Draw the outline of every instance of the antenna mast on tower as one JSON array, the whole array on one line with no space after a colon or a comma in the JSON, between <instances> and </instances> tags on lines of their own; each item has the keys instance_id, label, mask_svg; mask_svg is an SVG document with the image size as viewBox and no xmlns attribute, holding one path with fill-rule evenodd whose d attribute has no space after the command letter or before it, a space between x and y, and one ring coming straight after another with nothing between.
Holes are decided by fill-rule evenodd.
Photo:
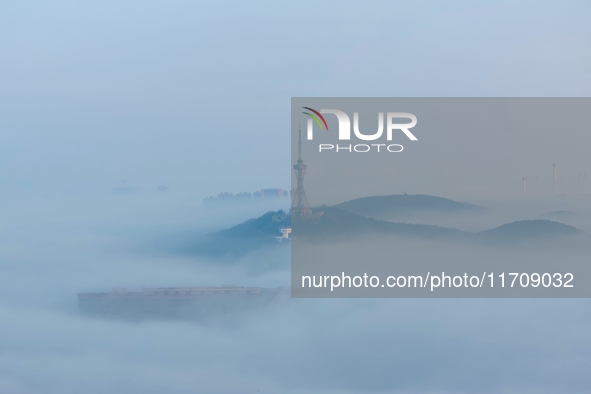
<instances>
[{"instance_id":1,"label":"antenna mast on tower","mask_svg":"<svg viewBox=\"0 0 591 394\"><path fill-rule=\"evenodd\" d=\"M301 124L299 128L298 153L298 159L296 163L293 167L296 173L297 185L292 201L291 212L292 216L303 217L311 216L312 212L305 193L303 182L307 166L302 160L301 147Z\"/></svg>"}]
</instances>

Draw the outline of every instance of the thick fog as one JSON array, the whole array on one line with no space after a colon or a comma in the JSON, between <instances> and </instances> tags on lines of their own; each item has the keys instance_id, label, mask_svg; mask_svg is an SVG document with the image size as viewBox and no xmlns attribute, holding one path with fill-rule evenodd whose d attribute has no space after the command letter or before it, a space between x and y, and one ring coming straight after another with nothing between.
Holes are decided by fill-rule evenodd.
<instances>
[{"instance_id":1,"label":"thick fog","mask_svg":"<svg viewBox=\"0 0 591 394\"><path fill-rule=\"evenodd\" d=\"M244 313L221 313L201 321L152 319L133 321L84 316L77 311L77 293L153 287L238 285L272 288L290 285L289 244L279 244L227 260L192 255L186 248L206 234L233 226L270 210L289 209L289 200L207 207L202 198L222 192L252 192L265 188L287 188L290 183L290 96L586 96L590 93L588 3L579 1L555 2L338 2L256 3L172 1L82 2L56 1L49 3L4 2L0 7L0 326L0 392L12 394L193 393L586 393L591 385L591 302L586 299L295 299L280 297L264 308ZM508 188L506 197L493 200L457 198L454 190L429 190L422 179L403 190L454 198L482 206L488 212L466 217L418 215L405 221L481 231L515 220L535 219L559 210L573 213L549 217L591 233L591 214L589 196L523 196Z\"/></svg>"},{"instance_id":2,"label":"thick fog","mask_svg":"<svg viewBox=\"0 0 591 394\"><path fill-rule=\"evenodd\" d=\"M2 208L3 217L12 218L3 229L1 248L2 264L0 310L2 319L0 391L8 393L145 392L193 393L197 392L232 393L283 392L287 393L380 392L586 392L590 383L588 372L591 354L589 331L591 324L588 300L508 299L427 299L297 299L281 298L264 308L247 313L219 314L200 322L180 320L145 320L137 322L80 316L76 308L76 293L124 287L131 290L143 287L217 285L225 283L266 287L289 286L289 266L278 264L289 260L289 249L280 247L257 251L227 263L180 253L178 245L191 239L176 239L176 234L202 234L278 207L266 206L236 209L230 218L222 211L208 211L196 206L191 200L172 194L149 196L106 196L100 205L93 199L67 197L35 201L39 212L25 213L31 201L13 201L12 209ZM422 247L420 258L441 258L441 244L431 252ZM269 270L268 261L274 261L280 268Z\"/></svg>"}]
</instances>

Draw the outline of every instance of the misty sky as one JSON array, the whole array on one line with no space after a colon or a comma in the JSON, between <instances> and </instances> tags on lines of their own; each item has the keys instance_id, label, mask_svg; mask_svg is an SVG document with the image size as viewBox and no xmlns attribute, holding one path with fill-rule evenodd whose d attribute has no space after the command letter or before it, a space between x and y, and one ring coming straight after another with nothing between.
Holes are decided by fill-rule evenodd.
<instances>
[{"instance_id":1,"label":"misty sky","mask_svg":"<svg viewBox=\"0 0 591 394\"><path fill-rule=\"evenodd\" d=\"M174 190L194 193L199 197L224 191L236 192L289 186L289 99L293 96L587 96L590 90L589 5L586 1L546 2L535 1L367 2L299 2L291 4L272 2L241 3L237 2L153 1L48 2L3 2L0 6L0 133L0 193L92 193L108 191L122 180L145 191L164 183Z\"/></svg>"},{"instance_id":2,"label":"misty sky","mask_svg":"<svg viewBox=\"0 0 591 394\"><path fill-rule=\"evenodd\" d=\"M126 288L236 284L267 287L290 286L289 248L257 251L225 265L178 251L212 230L226 228L273 209L289 208L289 199L265 204L216 209L204 209L201 198L225 191L238 192L290 186L290 97L316 96L588 96L591 91L589 1L377 1L287 2L111 1L57 1L2 1L0 14L0 394L201 393L378 394L489 393L588 393L591 356L589 300L439 300L386 299L284 300L255 315L199 324L183 321L123 322L77 315L76 293ZM467 218L431 218L428 223L479 232L514 220L531 219L557 209L577 211L565 223L591 231L589 198L556 199L549 200L489 201L487 215ZM427 191L422 180L408 180L405 192ZM111 189L123 185L137 188L135 195L115 195ZM438 258L428 244L420 245L424 257ZM171 188L166 194L154 191L161 183ZM266 268L278 261L276 271Z\"/></svg>"}]
</instances>

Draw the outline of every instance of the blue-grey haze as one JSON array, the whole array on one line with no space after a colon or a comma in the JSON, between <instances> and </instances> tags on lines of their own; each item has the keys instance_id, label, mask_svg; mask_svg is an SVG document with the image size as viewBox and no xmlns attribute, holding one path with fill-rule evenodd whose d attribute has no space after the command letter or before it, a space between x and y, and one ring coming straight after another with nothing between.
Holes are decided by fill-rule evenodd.
<instances>
[{"instance_id":1,"label":"blue-grey haze","mask_svg":"<svg viewBox=\"0 0 591 394\"><path fill-rule=\"evenodd\" d=\"M285 208L285 203L209 210L202 206L203 196L290 185L290 97L299 96L588 96L591 90L590 5L587 1L421 1L241 2L158 1L55 1L5 1L0 4L0 392L9 394L196 393L586 393L591 385L591 321L589 300L288 300L256 315L201 324L179 321L130 323L78 317L75 292L108 290L112 287L211 285L230 283L270 287L289 284L289 270L261 270L268 262L288 259L287 249L262 250L225 265L171 251L172 240L190 240L274 209ZM590 232L588 200L550 199L547 194L531 201L507 192L507 198L465 200L492 210L480 220L459 218L453 227L481 231L513 220L533 218L558 209L578 212L571 224ZM420 182L406 184L404 189L446 197L454 193L446 189L428 190ZM123 184L138 190L128 195L113 194L112 189ZM161 183L170 187L168 192L155 191Z\"/></svg>"}]
</instances>

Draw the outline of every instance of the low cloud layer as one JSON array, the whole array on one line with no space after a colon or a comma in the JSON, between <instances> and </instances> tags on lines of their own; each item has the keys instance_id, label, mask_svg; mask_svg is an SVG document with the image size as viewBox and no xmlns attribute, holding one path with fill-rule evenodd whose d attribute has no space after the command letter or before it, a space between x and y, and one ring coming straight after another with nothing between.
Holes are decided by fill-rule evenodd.
<instances>
[{"instance_id":1,"label":"low cloud layer","mask_svg":"<svg viewBox=\"0 0 591 394\"><path fill-rule=\"evenodd\" d=\"M591 383L587 373L591 360L589 300L415 299L339 299L327 300L279 299L265 309L238 315L221 315L204 322L154 320L133 323L81 316L76 313L76 292L109 291L111 287L126 286L130 289L157 286L236 284L272 287L289 285L289 270L268 270L268 262L290 258L280 249L251 253L230 264L218 265L214 262L170 254L166 248L154 253L158 244L149 248L144 244L185 230L185 223L170 216L156 220L168 224L165 231L155 226L121 233L116 216L93 217L94 226L80 224L64 229L63 221L75 222L77 217L47 212L46 226L25 225L2 240L0 315L3 323L0 341L0 392L23 394L131 392L158 393L336 393L494 393L551 392L584 393ZM194 232L199 233L216 226L212 212L197 214ZM234 215L237 223L241 218L246 213Z\"/></svg>"}]
</instances>

